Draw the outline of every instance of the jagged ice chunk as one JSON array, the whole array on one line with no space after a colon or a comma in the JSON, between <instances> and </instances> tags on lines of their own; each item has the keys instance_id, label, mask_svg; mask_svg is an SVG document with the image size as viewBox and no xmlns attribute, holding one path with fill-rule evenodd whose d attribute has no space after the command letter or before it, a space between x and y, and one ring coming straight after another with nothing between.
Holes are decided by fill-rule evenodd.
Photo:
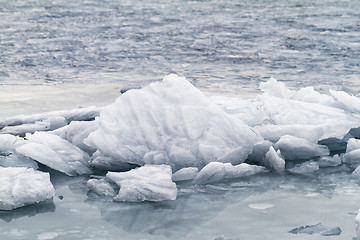
<instances>
[{"instance_id":1,"label":"jagged ice chunk","mask_svg":"<svg viewBox=\"0 0 360 240\"><path fill-rule=\"evenodd\" d=\"M119 193L112 199L115 201L136 202L151 201L157 202L167 200L175 200L177 196L177 189L176 185L172 180L172 170L170 166L166 165L147 165L131 170L127 172L108 172L106 176L117 184L120 188Z\"/></svg>"},{"instance_id":2,"label":"jagged ice chunk","mask_svg":"<svg viewBox=\"0 0 360 240\"><path fill-rule=\"evenodd\" d=\"M0 210L10 210L32 204L37 203L49 199L53 197L55 193L53 186L50 181L50 177L49 173L45 173L35 170L31 168L26 168L22 167L16 168L10 167L6 168L0 167Z\"/></svg>"},{"instance_id":3,"label":"jagged ice chunk","mask_svg":"<svg viewBox=\"0 0 360 240\"><path fill-rule=\"evenodd\" d=\"M279 149L286 160L293 160L310 159L317 156L325 156L330 154L330 153L329 149L325 146L316 144L305 139L300 138L288 135L286 135L281 137L279 141L275 144L275 149Z\"/></svg>"},{"instance_id":4,"label":"jagged ice chunk","mask_svg":"<svg viewBox=\"0 0 360 240\"><path fill-rule=\"evenodd\" d=\"M185 167L202 167L211 161L228 162L235 164L242 163L251 152L254 144L262 140L251 128L238 119L226 113L184 78L173 75L165 76L164 81L153 83L143 89L126 92L113 103L102 110L98 119L99 128L88 136L85 143L116 161L126 162L139 165L150 164L170 164L175 171Z\"/></svg>"},{"instance_id":5,"label":"jagged ice chunk","mask_svg":"<svg viewBox=\"0 0 360 240\"><path fill-rule=\"evenodd\" d=\"M72 176L84 174L88 174L92 173L88 163L89 157L86 153L74 145L56 135L46 132L37 132L31 135L27 135L27 142L21 146L16 148L16 152L29 157L49 167L66 174Z\"/></svg>"},{"instance_id":6,"label":"jagged ice chunk","mask_svg":"<svg viewBox=\"0 0 360 240\"><path fill-rule=\"evenodd\" d=\"M279 173L284 173L285 169L285 161L282 156L280 150L275 151L275 149L271 146L265 156L264 163L264 165L274 170Z\"/></svg>"}]
</instances>

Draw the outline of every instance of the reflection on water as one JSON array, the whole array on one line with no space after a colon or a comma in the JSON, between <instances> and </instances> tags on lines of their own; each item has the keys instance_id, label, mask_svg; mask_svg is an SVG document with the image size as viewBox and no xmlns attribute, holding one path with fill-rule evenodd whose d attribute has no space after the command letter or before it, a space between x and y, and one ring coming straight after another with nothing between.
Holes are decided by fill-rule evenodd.
<instances>
[{"instance_id":1,"label":"reflection on water","mask_svg":"<svg viewBox=\"0 0 360 240\"><path fill-rule=\"evenodd\" d=\"M10 222L19 218L26 217L32 217L38 214L46 213L55 212L56 207L52 200L48 200L40 203L20 208L10 211L0 211L0 219L1 219L6 222Z\"/></svg>"},{"instance_id":2,"label":"reflection on water","mask_svg":"<svg viewBox=\"0 0 360 240\"><path fill-rule=\"evenodd\" d=\"M321 224L331 229L341 228L341 232L337 239L349 239L355 235L354 215L357 211L360 192L357 179L350 177L351 170L344 167L322 169L315 175L289 175L281 176L268 173L240 179L228 180L214 184L198 186L187 183L178 184L179 193L176 201L132 203L115 202L97 195L89 191L86 185L87 178L81 177L68 177L54 172L52 178L55 183L57 193L52 202L46 202L8 212L0 212L0 218L4 220L0 225L3 230L0 236L6 239L27 239L32 233L35 240L40 235L46 233L50 236L65 237L69 239L117 239L122 236L126 239L215 239L221 237L225 239L260 239L270 233L277 239L316 239L321 235L297 234L288 235L290 230L303 226ZM27 232L23 237L20 232ZM253 207L255 206L272 206L270 207Z\"/></svg>"}]
</instances>

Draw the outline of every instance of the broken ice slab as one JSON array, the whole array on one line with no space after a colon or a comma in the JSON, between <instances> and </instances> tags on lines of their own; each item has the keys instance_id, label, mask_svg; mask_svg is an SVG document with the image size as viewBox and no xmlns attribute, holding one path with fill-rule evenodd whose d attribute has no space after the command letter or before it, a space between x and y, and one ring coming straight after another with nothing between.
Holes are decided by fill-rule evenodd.
<instances>
[{"instance_id":1,"label":"broken ice slab","mask_svg":"<svg viewBox=\"0 0 360 240\"><path fill-rule=\"evenodd\" d=\"M94 121L73 121L68 125L51 132L70 142L82 150L90 154L92 154L97 150L95 149L90 147L84 143L84 139L87 138L90 133L94 131L97 127L97 123Z\"/></svg>"},{"instance_id":2,"label":"broken ice slab","mask_svg":"<svg viewBox=\"0 0 360 240\"><path fill-rule=\"evenodd\" d=\"M285 171L285 161L282 155L280 150L275 151L275 149L271 146L265 156L264 163L264 165L273 170L279 173L284 173Z\"/></svg>"},{"instance_id":3,"label":"broken ice slab","mask_svg":"<svg viewBox=\"0 0 360 240\"><path fill-rule=\"evenodd\" d=\"M27 142L22 138L8 134L0 134L0 166L5 167L28 167L36 169L38 168L38 164L33 160L28 157L20 155L15 152L15 148L20 146Z\"/></svg>"},{"instance_id":4,"label":"broken ice slab","mask_svg":"<svg viewBox=\"0 0 360 240\"><path fill-rule=\"evenodd\" d=\"M3 167L25 167L29 168L38 169L38 165L37 162L28 157L20 155L13 153L8 154L10 155L4 156L0 155L0 166Z\"/></svg>"},{"instance_id":5,"label":"broken ice slab","mask_svg":"<svg viewBox=\"0 0 360 240\"><path fill-rule=\"evenodd\" d=\"M360 141L359 139L351 138L350 138L347 143L346 149L346 153L348 153L358 149L360 149Z\"/></svg>"},{"instance_id":6,"label":"broken ice slab","mask_svg":"<svg viewBox=\"0 0 360 240\"><path fill-rule=\"evenodd\" d=\"M264 93L256 98L263 103L263 110L268 114L270 122L276 125L289 125L300 124L318 127L323 133L317 140L320 140L328 138L336 138L341 139L348 133L350 129L359 127L359 116L350 111L344 102L350 102L343 100L349 96L339 96L335 99L331 96L314 91L313 89L307 88L296 91L289 90L283 83L277 82L274 78L260 84L260 88ZM355 102L360 102L359 98L351 96L354 101L350 105ZM307 131L311 137L312 132ZM302 132L298 132L295 134L303 134ZM336 93L331 95L336 95Z\"/></svg>"},{"instance_id":7,"label":"broken ice slab","mask_svg":"<svg viewBox=\"0 0 360 240\"><path fill-rule=\"evenodd\" d=\"M157 202L167 200L175 200L177 196L177 189L176 185L172 180L172 171L170 165L146 165L135 169L131 170L127 172L108 172L106 176L117 184L120 188L119 192L113 199L114 201L135 202L152 201Z\"/></svg>"},{"instance_id":8,"label":"broken ice slab","mask_svg":"<svg viewBox=\"0 0 360 240\"><path fill-rule=\"evenodd\" d=\"M261 142L254 145L252 153L249 156L248 154L247 160L248 162L253 163L258 165L262 164L266 154L269 150L269 148L273 145L272 142L268 141L269 140L265 140Z\"/></svg>"},{"instance_id":9,"label":"broken ice slab","mask_svg":"<svg viewBox=\"0 0 360 240\"><path fill-rule=\"evenodd\" d=\"M31 158L53 169L64 173L70 176L80 175L85 174L91 174L92 172L90 168L88 162L89 158L88 154L83 151L74 145L67 141L54 134L47 132L37 132L33 134L26 137L28 140L21 146L16 148L16 152L20 154Z\"/></svg>"},{"instance_id":10,"label":"broken ice slab","mask_svg":"<svg viewBox=\"0 0 360 240\"><path fill-rule=\"evenodd\" d=\"M194 184L206 184L215 182L223 180L229 178L235 178L246 177L260 173L266 172L268 171L265 167L243 163L234 166L230 163L212 162L208 164L198 172L193 180Z\"/></svg>"},{"instance_id":11,"label":"broken ice slab","mask_svg":"<svg viewBox=\"0 0 360 240\"><path fill-rule=\"evenodd\" d=\"M98 128L85 139L86 144L96 149L102 154L108 157L108 161L123 162L139 165L152 164L168 164L175 171L185 167L202 167L212 161L227 162L234 164L239 164L245 161L247 157L252 151L253 145L264 140L242 121L228 114L216 104L184 78L173 75L167 75L162 82L155 82L142 89L128 92L122 95L113 103L103 108L97 121L99 123Z\"/></svg>"},{"instance_id":12,"label":"broken ice slab","mask_svg":"<svg viewBox=\"0 0 360 240\"><path fill-rule=\"evenodd\" d=\"M32 204L41 202L45 200L50 199L54 196L55 192L53 185L50 181L50 177L49 173L40 172L30 168L19 167L19 168L8 167L6 168L0 167L0 210L10 210Z\"/></svg>"},{"instance_id":13,"label":"broken ice slab","mask_svg":"<svg viewBox=\"0 0 360 240\"><path fill-rule=\"evenodd\" d=\"M296 164L293 168L287 169L288 172L295 174L310 174L319 170L319 164L316 162L311 160L300 164Z\"/></svg>"},{"instance_id":14,"label":"broken ice slab","mask_svg":"<svg viewBox=\"0 0 360 240\"><path fill-rule=\"evenodd\" d=\"M347 110L347 111L359 113L360 111L360 98L350 95L345 92L341 91L337 91L333 90L330 89L329 91L332 96L338 101L343 104L343 108Z\"/></svg>"},{"instance_id":15,"label":"broken ice slab","mask_svg":"<svg viewBox=\"0 0 360 240\"><path fill-rule=\"evenodd\" d=\"M25 124L32 124L36 122L40 122L45 120L45 121L55 117L61 117L65 119L69 123L72 121L83 121L94 120L99 114L99 109L92 106L92 107L73 109L74 110L69 110L55 111L37 114L29 115L20 115L4 119L4 120L0 121L0 129L1 129L7 126L15 126Z\"/></svg>"},{"instance_id":16,"label":"broken ice slab","mask_svg":"<svg viewBox=\"0 0 360 240\"><path fill-rule=\"evenodd\" d=\"M334 227L336 228L332 228L325 231L320 234L323 236L336 236L340 235L342 231L340 227Z\"/></svg>"},{"instance_id":17,"label":"broken ice slab","mask_svg":"<svg viewBox=\"0 0 360 240\"><path fill-rule=\"evenodd\" d=\"M341 230L339 227L331 228L327 227L320 223L313 225L308 225L299 227L291 230L289 233L298 234L307 234L311 235L316 234L320 234L323 236L335 236L340 235L342 231Z\"/></svg>"},{"instance_id":18,"label":"broken ice slab","mask_svg":"<svg viewBox=\"0 0 360 240\"><path fill-rule=\"evenodd\" d=\"M275 149L280 149L281 153L287 161L288 160L293 160L310 159L314 157L321 156L326 156L330 154L330 153L329 149L325 146L316 144L305 139L287 135L281 137L279 141L274 145Z\"/></svg>"},{"instance_id":19,"label":"broken ice slab","mask_svg":"<svg viewBox=\"0 0 360 240\"><path fill-rule=\"evenodd\" d=\"M195 177L199 170L195 167L190 167L186 168L183 168L172 174L172 180L176 182L178 181L182 181L191 180Z\"/></svg>"},{"instance_id":20,"label":"broken ice slab","mask_svg":"<svg viewBox=\"0 0 360 240\"><path fill-rule=\"evenodd\" d=\"M345 163L354 165L359 166L360 162L360 149L355 149L357 150L354 150L350 152L345 153L343 156L342 162L343 161Z\"/></svg>"},{"instance_id":21,"label":"broken ice slab","mask_svg":"<svg viewBox=\"0 0 360 240\"><path fill-rule=\"evenodd\" d=\"M108 179L89 179L86 184L89 188L89 190L101 196L111 196L111 197L115 196L116 193L115 190L109 181L106 180Z\"/></svg>"},{"instance_id":22,"label":"broken ice slab","mask_svg":"<svg viewBox=\"0 0 360 240\"><path fill-rule=\"evenodd\" d=\"M342 162L341 157L337 154L333 156L323 156L319 157L318 161L319 167L334 167L339 166Z\"/></svg>"},{"instance_id":23,"label":"broken ice slab","mask_svg":"<svg viewBox=\"0 0 360 240\"><path fill-rule=\"evenodd\" d=\"M33 133L37 131L49 131L54 130L67 125L68 124L67 120L63 117L58 116L58 117L54 116L47 119L41 121L37 121L33 123L29 123L20 125L12 126L5 126L2 130L1 128L0 133L9 134L10 134L23 137L28 133Z\"/></svg>"}]
</instances>

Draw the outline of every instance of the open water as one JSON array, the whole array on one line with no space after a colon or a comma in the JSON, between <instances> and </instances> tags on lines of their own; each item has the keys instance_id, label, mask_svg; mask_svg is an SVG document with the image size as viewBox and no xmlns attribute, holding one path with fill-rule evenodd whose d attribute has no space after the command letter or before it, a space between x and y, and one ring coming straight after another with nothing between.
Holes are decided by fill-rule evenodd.
<instances>
[{"instance_id":1,"label":"open water","mask_svg":"<svg viewBox=\"0 0 360 240\"><path fill-rule=\"evenodd\" d=\"M101 83L108 82L126 84L135 82L144 85L152 81L160 80L170 72L185 76L198 87L215 91L236 93L243 90L252 91L258 87L259 83L272 77L287 82L289 86L313 86L317 89L325 89L329 87L358 94L360 86L360 2L355 0L256 0L185 1L151 0L147 1L105 0L82 0L78 1L66 0L51 1L45 0L28 1L16 0L11 1L0 0L0 84L87 83Z\"/></svg>"}]
</instances>

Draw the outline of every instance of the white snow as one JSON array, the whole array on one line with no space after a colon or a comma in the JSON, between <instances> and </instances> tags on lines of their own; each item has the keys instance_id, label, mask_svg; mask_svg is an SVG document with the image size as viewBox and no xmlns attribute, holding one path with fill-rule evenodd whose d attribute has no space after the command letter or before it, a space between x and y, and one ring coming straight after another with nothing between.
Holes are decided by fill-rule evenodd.
<instances>
[{"instance_id":1,"label":"white snow","mask_svg":"<svg viewBox=\"0 0 360 240\"><path fill-rule=\"evenodd\" d=\"M152 201L157 202L167 200L175 200L177 196L177 189L176 185L172 180L172 168L168 165L146 165L141 167L131 170L127 172L108 172L106 176L117 184L120 188L119 192L113 199L114 201L135 202Z\"/></svg>"},{"instance_id":2,"label":"white snow","mask_svg":"<svg viewBox=\"0 0 360 240\"><path fill-rule=\"evenodd\" d=\"M37 203L49 199L53 197L55 193L53 186L50 181L50 177L49 173L40 172L35 170L31 168L19 167L18 168L8 167L6 168L0 167L0 210L10 210L32 204Z\"/></svg>"}]
</instances>

